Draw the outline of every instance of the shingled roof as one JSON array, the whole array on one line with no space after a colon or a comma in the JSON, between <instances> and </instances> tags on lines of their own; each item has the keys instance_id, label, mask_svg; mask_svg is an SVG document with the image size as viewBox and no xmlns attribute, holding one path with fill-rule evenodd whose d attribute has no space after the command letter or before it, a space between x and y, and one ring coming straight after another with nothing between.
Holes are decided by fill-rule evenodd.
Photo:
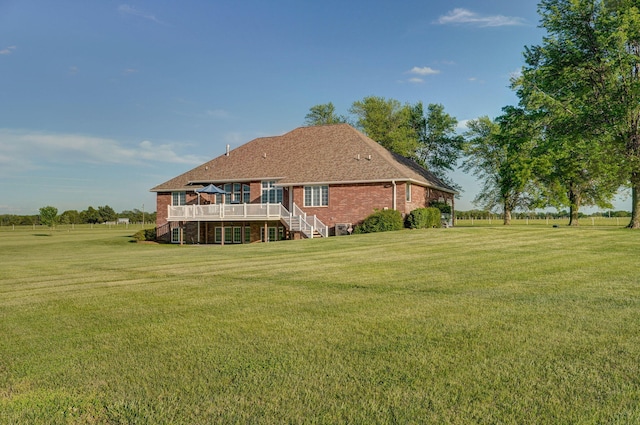
<instances>
[{"instance_id":1,"label":"shingled roof","mask_svg":"<svg viewBox=\"0 0 640 425\"><path fill-rule=\"evenodd\" d=\"M336 124L323 126L301 127L280 136L257 138L235 149L151 189L152 192L188 190L210 183L274 180L280 185L338 184L389 181L406 181L456 194L454 189L414 161L388 151L379 144L347 124Z\"/></svg>"}]
</instances>

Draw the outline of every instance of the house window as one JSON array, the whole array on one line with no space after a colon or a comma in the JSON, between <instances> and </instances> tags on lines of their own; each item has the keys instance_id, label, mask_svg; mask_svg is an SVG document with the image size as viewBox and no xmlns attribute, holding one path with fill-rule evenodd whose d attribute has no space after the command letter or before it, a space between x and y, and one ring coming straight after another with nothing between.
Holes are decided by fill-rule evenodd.
<instances>
[{"instance_id":1,"label":"house window","mask_svg":"<svg viewBox=\"0 0 640 425\"><path fill-rule=\"evenodd\" d=\"M225 226L224 231L224 244L243 243L243 236L244 238L244 242L247 243L251 242L251 236L250 227L244 227L236 226L238 227ZM222 243L222 227L216 227L214 231L214 243Z\"/></svg>"},{"instance_id":2,"label":"house window","mask_svg":"<svg viewBox=\"0 0 640 425\"><path fill-rule=\"evenodd\" d=\"M405 192L406 200L407 202L411 202L411 183L407 182L405 186Z\"/></svg>"},{"instance_id":3,"label":"house window","mask_svg":"<svg viewBox=\"0 0 640 425\"><path fill-rule=\"evenodd\" d=\"M239 183L234 183L233 185L232 198L231 202L234 203L241 203L242 199L242 185Z\"/></svg>"},{"instance_id":4,"label":"house window","mask_svg":"<svg viewBox=\"0 0 640 425\"><path fill-rule=\"evenodd\" d=\"M216 204L223 204L221 203L229 204L250 203L250 186L246 184L236 183L229 183L218 186L228 194L216 194Z\"/></svg>"},{"instance_id":5,"label":"house window","mask_svg":"<svg viewBox=\"0 0 640 425\"><path fill-rule=\"evenodd\" d=\"M233 230L233 243L242 243L242 227L234 227Z\"/></svg>"},{"instance_id":6,"label":"house window","mask_svg":"<svg viewBox=\"0 0 640 425\"><path fill-rule=\"evenodd\" d=\"M243 184L242 187L242 194L243 198L242 202L245 203L250 203L250 186L246 184Z\"/></svg>"},{"instance_id":7,"label":"house window","mask_svg":"<svg viewBox=\"0 0 640 425\"><path fill-rule=\"evenodd\" d=\"M304 206L307 207L328 206L328 186L304 186Z\"/></svg>"},{"instance_id":8,"label":"house window","mask_svg":"<svg viewBox=\"0 0 640 425\"><path fill-rule=\"evenodd\" d=\"M227 204L233 203L232 198L233 194L233 190L234 184L230 183L226 183L228 184L224 184L223 189L226 193L224 196L225 198L224 203Z\"/></svg>"},{"instance_id":9,"label":"house window","mask_svg":"<svg viewBox=\"0 0 640 425\"><path fill-rule=\"evenodd\" d=\"M275 187L275 181L262 181L262 188L261 203L282 203L282 196L283 192L282 187Z\"/></svg>"},{"instance_id":10,"label":"house window","mask_svg":"<svg viewBox=\"0 0 640 425\"><path fill-rule=\"evenodd\" d=\"M186 205L186 192L182 191L180 192L172 192L172 205L175 206L181 206Z\"/></svg>"}]
</instances>

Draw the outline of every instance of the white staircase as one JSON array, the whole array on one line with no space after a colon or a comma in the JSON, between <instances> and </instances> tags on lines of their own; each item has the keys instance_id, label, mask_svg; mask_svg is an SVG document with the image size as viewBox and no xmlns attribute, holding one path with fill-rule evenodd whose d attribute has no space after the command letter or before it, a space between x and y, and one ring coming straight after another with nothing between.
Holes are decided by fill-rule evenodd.
<instances>
[{"instance_id":1,"label":"white staircase","mask_svg":"<svg viewBox=\"0 0 640 425\"><path fill-rule=\"evenodd\" d=\"M322 237L328 237L328 227L314 216L309 216L294 203L292 212L290 212L289 216L283 215L281 216L281 220L285 225L289 231L299 232L307 238Z\"/></svg>"}]
</instances>

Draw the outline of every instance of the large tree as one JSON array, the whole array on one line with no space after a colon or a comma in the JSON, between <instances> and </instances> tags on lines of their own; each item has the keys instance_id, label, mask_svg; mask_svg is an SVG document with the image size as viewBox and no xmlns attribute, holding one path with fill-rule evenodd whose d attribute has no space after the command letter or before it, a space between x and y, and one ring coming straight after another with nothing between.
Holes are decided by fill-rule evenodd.
<instances>
[{"instance_id":1,"label":"large tree","mask_svg":"<svg viewBox=\"0 0 640 425\"><path fill-rule=\"evenodd\" d=\"M310 126L343 123L347 122L347 119L343 116L336 114L334 105L330 101L329 103L316 105L311 107L309 113L305 117L305 125Z\"/></svg>"},{"instance_id":2,"label":"large tree","mask_svg":"<svg viewBox=\"0 0 640 425\"><path fill-rule=\"evenodd\" d=\"M407 104L402 104L397 100L373 96L369 96L360 101L355 101L349 111L356 118L355 125L368 136L386 148L400 155L418 160L417 152L419 147L418 133L412 122L413 112L411 106Z\"/></svg>"},{"instance_id":3,"label":"large tree","mask_svg":"<svg viewBox=\"0 0 640 425\"><path fill-rule=\"evenodd\" d=\"M457 120L445 112L443 106L439 104L428 104L426 114L422 102L414 104L401 104L398 100L371 96L353 103L350 112L355 116L356 126L371 138L393 152L414 160L436 174L443 180L452 186L459 189L445 173L454 169L462 151L463 136L456 134Z\"/></svg>"},{"instance_id":4,"label":"large tree","mask_svg":"<svg viewBox=\"0 0 640 425\"><path fill-rule=\"evenodd\" d=\"M503 114L495 122L485 116L467 123L469 129L465 135L467 139L464 145L465 157L461 169L478 177L484 183L473 202L487 211L497 209L502 210L505 225L510 225L513 211L519 208L528 208L532 203L534 158L532 154L536 142L534 133L524 110L512 107L506 107Z\"/></svg>"},{"instance_id":5,"label":"large tree","mask_svg":"<svg viewBox=\"0 0 640 425\"><path fill-rule=\"evenodd\" d=\"M605 155L626 170L626 177L617 183L629 182L632 189L632 216L628 227L640 229L640 13L637 0L542 0L539 5L542 26L548 33L541 45L528 48L525 53L526 65L519 83L519 94L524 103L565 118L565 127L572 132L570 139L562 139L574 147L584 144L583 148ZM615 179L620 167L609 167L598 159L597 170L608 186Z\"/></svg>"},{"instance_id":6,"label":"large tree","mask_svg":"<svg viewBox=\"0 0 640 425\"><path fill-rule=\"evenodd\" d=\"M540 206L569 207L569 225L577 226L581 206L597 206L601 208L612 208L611 201L620 185L621 178L619 163L603 147L603 143L594 142L572 134L563 134L552 131L552 126L548 126L544 136L540 138L536 163L535 181L542 197Z\"/></svg>"},{"instance_id":7,"label":"large tree","mask_svg":"<svg viewBox=\"0 0 640 425\"><path fill-rule=\"evenodd\" d=\"M412 121L418 137L418 145L417 155L421 163L431 171L446 179L446 173L454 170L463 150L464 137L456 132L458 120L444 111L444 106L440 104L428 104L425 116L422 103L418 102L412 109Z\"/></svg>"}]
</instances>

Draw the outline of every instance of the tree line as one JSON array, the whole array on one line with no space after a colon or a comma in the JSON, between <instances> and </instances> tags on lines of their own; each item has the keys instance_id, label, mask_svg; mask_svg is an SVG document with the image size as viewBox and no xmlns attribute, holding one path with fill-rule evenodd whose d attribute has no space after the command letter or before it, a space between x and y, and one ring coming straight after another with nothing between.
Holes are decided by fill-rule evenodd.
<instances>
[{"instance_id":1,"label":"tree line","mask_svg":"<svg viewBox=\"0 0 640 425\"><path fill-rule=\"evenodd\" d=\"M85 210L81 211L73 210L67 210L58 215L58 210L54 207L48 206L40 208L39 214L31 215L20 215L8 214L0 215L0 225L4 226L19 225L45 225L49 226L55 224L100 224L108 222L114 222L121 218L127 218L132 223L155 222L156 218L156 212L144 212L138 209L128 210L124 210L117 214L110 206L106 205L95 208L90 206Z\"/></svg>"},{"instance_id":2,"label":"tree line","mask_svg":"<svg viewBox=\"0 0 640 425\"><path fill-rule=\"evenodd\" d=\"M569 225L577 225L581 206L612 208L612 200L621 187L631 187L632 205L629 228L640 229L640 5L635 0L542 0L538 5L540 27L547 31L539 45L525 46L522 73L511 80L511 86L518 98L518 104L505 106L495 119L483 116L469 122L463 135L456 135L457 120L443 111L442 105L430 104L425 110L421 102L412 105L373 96L354 102L349 110L350 116L337 115L332 103L312 106L304 124L312 125L348 122L393 152L412 159L450 182L443 174L454 169L459 159L463 170L477 176L482 185L473 203L485 211L500 212L508 225L514 212L553 207L559 210L568 207Z\"/></svg>"}]
</instances>

